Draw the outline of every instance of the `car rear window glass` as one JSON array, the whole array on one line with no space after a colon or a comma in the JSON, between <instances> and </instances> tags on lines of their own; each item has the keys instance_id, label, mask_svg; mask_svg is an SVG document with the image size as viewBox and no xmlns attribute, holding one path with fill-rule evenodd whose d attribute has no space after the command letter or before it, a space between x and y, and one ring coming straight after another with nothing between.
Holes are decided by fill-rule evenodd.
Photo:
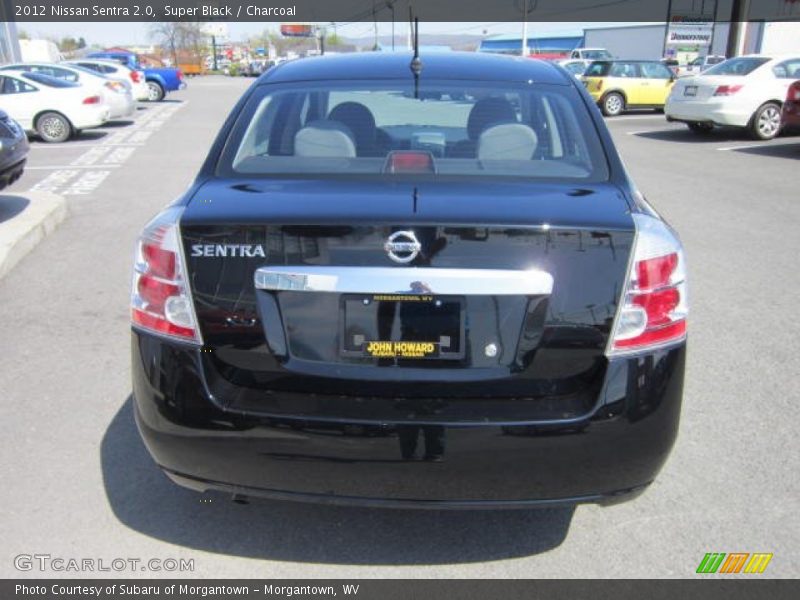
<instances>
[{"instance_id":1,"label":"car rear window glass","mask_svg":"<svg viewBox=\"0 0 800 600\"><path fill-rule=\"evenodd\" d=\"M641 77L638 64L632 63L619 62L613 64L609 72L609 76L623 78L632 78Z\"/></svg>"},{"instance_id":2,"label":"car rear window glass","mask_svg":"<svg viewBox=\"0 0 800 600\"><path fill-rule=\"evenodd\" d=\"M773 72L777 78L792 79L800 79L800 58L795 58L784 61L780 63L773 68Z\"/></svg>"},{"instance_id":3,"label":"car rear window glass","mask_svg":"<svg viewBox=\"0 0 800 600\"><path fill-rule=\"evenodd\" d=\"M52 66L31 66L31 72L36 73L40 73L55 78L74 83L78 81L78 75L70 70Z\"/></svg>"},{"instance_id":4,"label":"car rear window glass","mask_svg":"<svg viewBox=\"0 0 800 600\"><path fill-rule=\"evenodd\" d=\"M705 71L705 75L734 76L743 76L749 74L759 67L766 63L771 59L762 57L741 57L729 59L712 67Z\"/></svg>"},{"instance_id":5,"label":"car rear window glass","mask_svg":"<svg viewBox=\"0 0 800 600\"><path fill-rule=\"evenodd\" d=\"M583 57L590 60L602 59L607 58L611 58L612 56L608 51L604 50L589 50L582 52Z\"/></svg>"},{"instance_id":6,"label":"car rear window glass","mask_svg":"<svg viewBox=\"0 0 800 600\"><path fill-rule=\"evenodd\" d=\"M643 77L651 79L671 79L673 75L669 68L661 63L653 62L651 63L642 63L640 66Z\"/></svg>"},{"instance_id":7,"label":"car rear window glass","mask_svg":"<svg viewBox=\"0 0 800 600\"><path fill-rule=\"evenodd\" d=\"M427 81L416 90L413 83L396 81L357 84L338 81L329 83L263 86L256 90L234 127L219 165L221 172L254 175L323 175L388 177L407 174L436 177L508 177L603 180L608 176L604 153L587 109L573 85L522 84L504 89L496 84Z\"/></svg>"},{"instance_id":8,"label":"car rear window glass","mask_svg":"<svg viewBox=\"0 0 800 600\"><path fill-rule=\"evenodd\" d=\"M611 67L611 63L605 62L592 62L589 66L583 76L590 77L603 77L607 75Z\"/></svg>"},{"instance_id":9,"label":"car rear window glass","mask_svg":"<svg viewBox=\"0 0 800 600\"><path fill-rule=\"evenodd\" d=\"M43 73L31 72L26 72L21 75L22 77L46 86L56 88L70 88L77 87L80 85L75 83L52 77Z\"/></svg>"}]
</instances>

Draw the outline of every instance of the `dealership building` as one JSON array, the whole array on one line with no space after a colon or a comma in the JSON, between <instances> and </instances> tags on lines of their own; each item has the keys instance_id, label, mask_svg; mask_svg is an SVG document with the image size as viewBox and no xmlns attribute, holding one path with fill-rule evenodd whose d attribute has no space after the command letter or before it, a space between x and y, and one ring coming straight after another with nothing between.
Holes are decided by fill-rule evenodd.
<instances>
[{"instance_id":1,"label":"dealership building","mask_svg":"<svg viewBox=\"0 0 800 600\"><path fill-rule=\"evenodd\" d=\"M589 27L559 35L536 35L536 23L529 24L528 48L530 53L547 55L566 54L577 48L605 48L614 56L620 58L659 59L663 57L673 57L683 62L706 54L726 55L731 29L729 22L695 21L688 22L674 21L667 26L666 22ZM741 23L742 32L736 54L767 53L800 53L800 22L794 21ZM523 38L518 35L498 35L485 38L480 44L479 51L520 54Z\"/></svg>"}]
</instances>

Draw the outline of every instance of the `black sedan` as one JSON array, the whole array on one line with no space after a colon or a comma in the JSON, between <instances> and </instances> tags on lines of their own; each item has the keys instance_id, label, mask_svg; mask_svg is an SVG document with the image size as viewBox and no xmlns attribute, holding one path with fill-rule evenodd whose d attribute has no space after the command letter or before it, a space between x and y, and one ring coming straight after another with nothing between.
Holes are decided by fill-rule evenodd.
<instances>
[{"instance_id":1,"label":"black sedan","mask_svg":"<svg viewBox=\"0 0 800 600\"><path fill-rule=\"evenodd\" d=\"M146 445L159 467L176 483L198 490L222 490L238 495L375 506L465 508L522 507L581 502L613 503L636 495L655 479L676 438L681 404L687 336L686 266L679 238L643 198L627 174L600 115L583 86L559 66L540 61L469 53L432 54L412 63L411 55L372 53L291 61L269 70L245 94L226 121L191 189L146 226L138 243L132 294L133 382L136 420Z\"/></svg>"},{"instance_id":2,"label":"black sedan","mask_svg":"<svg viewBox=\"0 0 800 600\"><path fill-rule=\"evenodd\" d=\"M10 118L6 112L0 109L0 191L12 184L22 176L29 151L29 143L25 132L20 125Z\"/></svg>"}]
</instances>

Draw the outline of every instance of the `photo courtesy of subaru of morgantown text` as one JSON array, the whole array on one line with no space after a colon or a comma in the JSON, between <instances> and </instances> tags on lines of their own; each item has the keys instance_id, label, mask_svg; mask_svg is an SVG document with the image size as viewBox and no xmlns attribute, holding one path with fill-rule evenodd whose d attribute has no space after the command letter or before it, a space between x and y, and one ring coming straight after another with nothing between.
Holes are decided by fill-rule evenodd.
<instances>
[{"instance_id":1,"label":"photo courtesy of subaru of morgantown text","mask_svg":"<svg viewBox=\"0 0 800 600\"><path fill-rule=\"evenodd\" d=\"M37 5L0 2L0 438L0 598L306 598L359 596L359 600L421 598L625 597L736 600L794 598L799 551L800 439L796 431L800 277L800 0L274 0L152 0L137 6L116 0Z\"/></svg>"}]
</instances>

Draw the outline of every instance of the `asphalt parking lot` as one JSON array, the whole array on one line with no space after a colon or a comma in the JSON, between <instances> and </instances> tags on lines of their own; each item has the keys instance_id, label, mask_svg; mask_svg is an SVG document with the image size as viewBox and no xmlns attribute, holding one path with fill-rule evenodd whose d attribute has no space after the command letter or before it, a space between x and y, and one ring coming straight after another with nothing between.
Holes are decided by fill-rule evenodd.
<instances>
[{"instance_id":1,"label":"asphalt parking lot","mask_svg":"<svg viewBox=\"0 0 800 600\"><path fill-rule=\"evenodd\" d=\"M765 577L794 577L800 566L800 522L798 518L800 443L796 434L800 337L796 300L800 292L797 263L800 252L800 135L758 144L736 131L716 131L702 138L652 112L622 116L608 121L616 142L639 188L681 233L691 265L690 352L681 429L675 449L657 482L638 500L614 507L491 512L386 511L271 502L237 505L218 495L201 496L174 486L155 468L134 427L130 398L128 297L133 243L144 222L188 186L227 113L251 80L211 78L190 81L188 89L138 111L131 123L90 131L77 141L52 146L34 142L24 178L3 194L21 195L33 188L69 196L71 216L0 282L0 384L3 405L0 504L0 577L87 576L80 573L18 572L14 567L15 555L37 553L79 558L194 559L195 572L176 574L209 577L691 577L706 552L773 552ZM140 576L164 576L176 573L142 572Z\"/></svg>"}]
</instances>

